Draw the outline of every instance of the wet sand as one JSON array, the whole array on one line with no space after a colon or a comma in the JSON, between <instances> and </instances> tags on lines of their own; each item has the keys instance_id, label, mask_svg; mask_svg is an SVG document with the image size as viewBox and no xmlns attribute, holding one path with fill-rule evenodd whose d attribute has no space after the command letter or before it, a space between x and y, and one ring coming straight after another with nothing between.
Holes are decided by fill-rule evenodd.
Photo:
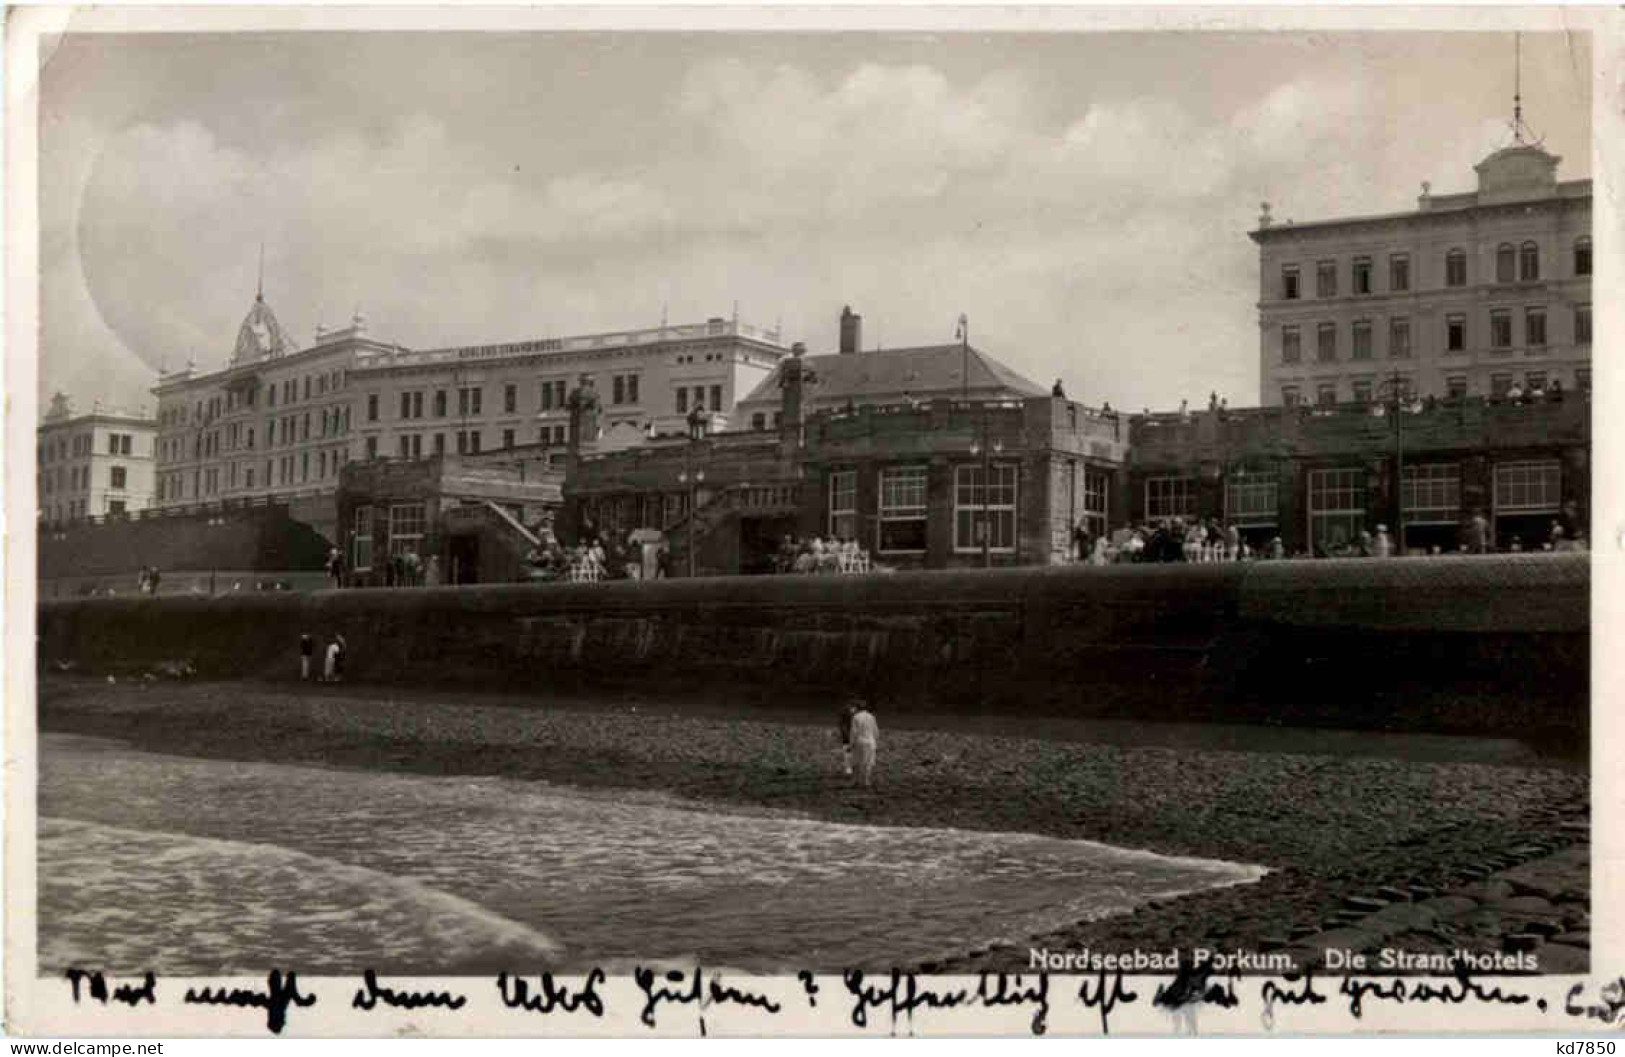
<instances>
[{"instance_id":1,"label":"wet sand","mask_svg":"<svg viewBox=\"0 0 1625 1057\"><path fill-rule=\"evenodd\" d=\"M439 774L497 775L593 788L651 789L743 807L766 806L839 822L1025 832L1268 866L1273 871L1257 884L1191 895L1121 917L1080 925L1043 941L1053 949L1207 947L1254 949L1326 922L1348 897L1411 884L1447 891L1484 875L1483 866L1537 843L1547 849L1583 842L1589 779L1577 763L1548 760L1513 742L1328 732L947 716L880 717L882 738L876 790L859 791L842 775L832 707L827 722L804 712L773 716L718 704L561 700L299 684L118 683L50 676L40 686L40 730L120 738L152 751L211 758L309 763ZM1025 967L1026 950L968 950L952 967Z\"/></svg>"}]
</instances>

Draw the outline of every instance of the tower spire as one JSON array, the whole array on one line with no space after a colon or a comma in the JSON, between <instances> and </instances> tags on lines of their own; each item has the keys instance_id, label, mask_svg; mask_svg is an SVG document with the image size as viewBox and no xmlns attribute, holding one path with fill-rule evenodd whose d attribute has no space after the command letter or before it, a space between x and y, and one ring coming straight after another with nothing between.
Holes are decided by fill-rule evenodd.
<instances>
[{"instance_id":1,"label":"tower spire","mask_svg":"<svg viewBox=\"0 0 1625 1057\"><path fill-rule=\"evenodd\" d=\"M256 301L263 301L263 278L264 256L264 243L262 239L259 248L259 261L257 281Z\"/></svg>"},{"instance_id":2,"label":"tower spire","mask_svg":"<svg viewBox=\"0 0 1625 1057\"><path fill-rule=\"evenodd\" d=\"M1523 124L1521 108L1521 33L1515 33L1515 85L1513 130L1515 143L1521 144L1523 140Z\"/></svg>"}]
</instances>

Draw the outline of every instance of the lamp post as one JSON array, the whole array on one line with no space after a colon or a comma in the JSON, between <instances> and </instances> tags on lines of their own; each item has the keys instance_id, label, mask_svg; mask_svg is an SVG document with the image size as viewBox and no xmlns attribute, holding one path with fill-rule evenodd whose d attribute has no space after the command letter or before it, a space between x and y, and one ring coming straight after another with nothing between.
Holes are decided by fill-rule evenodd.
<instances>
[{"instance_id":1,"label":"lamp post","mask_svg":"<svg viewBox=\"0 0 1625 1057\"><path fill-rule=\"evenodd\" d=\"M981 475L981 488L982 498L979 524L984 568L991 568L991 529L990 514L991 460L994 453L1002 453L1002 441L992 441L990 435L990 413L984 404L980 436L980 441L973 440L970 450L973 456L980 454L982 458Z\"/></svg>"},{"instance_id":2,"label":"lamp post","mask_svg":"<svg viewBox=\"0 0 1625 1057\"><path fill-rule=\"evenodd\" d=\"M1395 491L1396 553L1402 557L1406 552L1406 530L1403 488L1404 459L1403 438L1403 415L1407 412L1405 388L1402 375L1397 369L1382 385L1389 390L1387 408L1393 417L1395 445Z\"/></svg>"},{"instance_id":3,"label":"lamp post","mask_svg":"<svg viewBox=\"0 0 1625 1057\"><path fill-rule=\"evenodd\" d=\"M698 442L704 438L709 420L708 416L702 407L696 405L687 416L689 442L685 447L684 471L679 475L679 481L687 486L689 501L686 557L687 575L690 579L695 576L695 565L698 485L704 482L704 470L693 468L694 453Z\"/></svg>"}]
</instances>

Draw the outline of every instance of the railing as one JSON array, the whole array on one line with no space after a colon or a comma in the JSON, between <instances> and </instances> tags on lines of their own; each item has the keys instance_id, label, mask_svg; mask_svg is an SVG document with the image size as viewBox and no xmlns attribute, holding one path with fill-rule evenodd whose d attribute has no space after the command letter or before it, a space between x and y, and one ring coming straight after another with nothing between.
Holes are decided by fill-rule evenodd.
<instances>
[{"instance_id":1,"label":"railing","mask_svg":"<svg viewBox=\"0 0 1625 1057\"><path fill-rule=\"evenodd\" d=\"M457 363L547 353L578 353L721 336L744 336L776 344L780 341L780 331L728 320L698 324L672 325L651 328L564 337L531 339L517 342L439 348L415 351L403 350L362 356L358 363L359 369L379 369L391 367Z\"/></svg>"}]
</instances>

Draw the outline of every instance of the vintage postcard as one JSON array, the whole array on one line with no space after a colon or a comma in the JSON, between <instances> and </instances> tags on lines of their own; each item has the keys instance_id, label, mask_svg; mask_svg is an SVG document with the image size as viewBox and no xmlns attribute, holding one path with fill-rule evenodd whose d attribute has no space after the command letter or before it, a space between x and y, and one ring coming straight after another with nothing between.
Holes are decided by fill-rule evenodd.
<instances>
[{"instance_id":1,"label":"vintage postcard","mask_svg":"<svg viewBox=\"0 0 1625 1057\"><path fill-rule=\"evenodd\" d=\"M396 1036L1304 1035L1424 1032L1597 1036L1625 1021L1619 744L1620 504L1622 16L1615 9L523 8L13 8L7 34L5 1030L61 1038Z\"/></svg>"}]
</instances>

